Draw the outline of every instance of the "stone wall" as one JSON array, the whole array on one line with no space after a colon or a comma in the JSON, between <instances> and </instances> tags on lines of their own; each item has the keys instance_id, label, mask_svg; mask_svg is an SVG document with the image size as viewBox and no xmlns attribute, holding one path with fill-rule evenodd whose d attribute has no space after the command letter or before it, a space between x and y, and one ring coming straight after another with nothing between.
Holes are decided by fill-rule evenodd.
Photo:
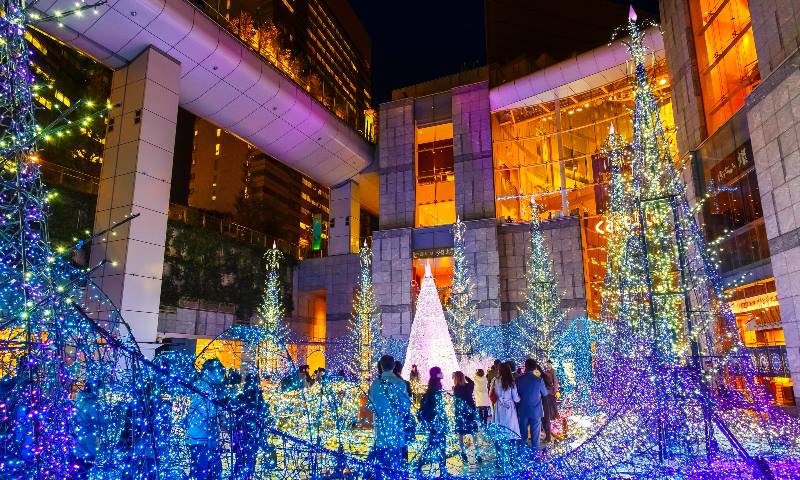
<instances>
[{"instance_id":1,"label":"stone wall","mask_svg":"<svg viewBox=\"0 0 800 480\"><path fill-rule=\"evenodd\" d=\"M758 56L758 61L761 78L765 79L782 65L800 47L800 0L749 0L752 28Z\"/></svg>"},{"instance_id":2,"label":"stone wall","mask_svg":"<svg viewBox=\"0 0 800 480\"><path fill-rule=\"evenodd\" d=\"M227 309L214 309L202 308L197 301L197 305L184 305L176 307L161 307L158 318L158 331L160 337L183 336L195 338L213 338L232 326L235 318L233 308Z\"/></svg>"},{"instance_id":3,"label":"stone wall","mask_svg":"<svg viewBox=\"0 0 800 480\"><path fill-rule=\"evenodd\" d=\"M579 221L574 216L542 222L542 228L544 239L554 265L554 272L562 298L560 303L570 319L586 314L586 297L581 235ZM529 224L505 224L498 227L500 282L501 318L504 323L514 319L525 300L527 260L530 242Z\"/></svg>"},{"instance_id":4,"label":"stone wall","mask_svg":"<svg viewBox=\"0 0 800 480\"><path fill-rule=\"evenodd\" d=\"M478 303L476 315L484 325L496 325L500 323L500 263L498 249L497 221L492 218L481 220L469 221L465 222L465 255L475 278L475 285L474 298Z\"/></svg>"},{"instance_id":5,"label":"stone wall","mask_svg":"<svg viewBox=\"0 0 800 480\"><path fill-rule=\"evenodd\" d=\"M747 103L750 134L771 256L786 343L788 363L795 388L795 397L800 401L800 348L800 322L797 317L800 310L800 150L798 146L800 129L800 52L796 52L780 67L773 71L748 98ZM759 66L762 63L759 49Z\"/></svg>"},{"instance_id":6,"label":"stone wall","mask_svg":"<svg viewBox=\"0 0 800 480\"><path fill-rule=\"evenodd\" d=\"M680 160L686 163L692 162L690 152L698 147L707 135L707 130L694 43L695 39L692 28L688 0L661 0L660 5L662 22L661 27L664 33L664 42L671 89L672 107L676 129L676 141ZM691 167L682 169L682 176L687 185L687 197L690 202L695 202L695 191Z\"/></svg>"},{"instance_id":7,"label":"stone wall","mask_svg":"<svg viewBox=\"0 0 800 480\"><path fill-rule=\"evenodd\" d=\"M412 298L411 287L412 265L412 228L403 228L402 229L384 230L373 232L373 276L377 301L381 312L381 320L384 335L392 338L403 339L407 338L410 333L412 318Z\"/></svg>"},{"instance_id":8,"label":"stone wall","mask_svg":"<svg viewBox=\"0 0 800 480\"><path fill-rule=\"evenodd\" d=\"M335 339L347 333L347 323L352 311L352 304L357 285L360 266L358 254L349 254L302 260L293 272L293 295L294 311L298 313L298 318L292 318L293 322L307 322L308 318L300 318L307 309L302 304L309 294L318 294L324 291L326 300L326 338Z\"/></svg>"},{"instance_id":9,"label":"stone wall","mask_svg":"<svg viewBox=\"0 0 800 480\"><path fill-rule=\"evenodd\" d=\"M413 99L404 99L381 104L379 116L378 162L380 178L380 229L386 229L415 226L415 210L414 147L415 131Z\"/></svg>"},{"instance_id":10,"label":"stone wall","mask_svg":"<svg viewBox=\"0 0 800 480\"><path fill-rule=\"evenodd\" d=\"M488 82L481 82L452 89L452 117L454 133L453 144L456 191L456 213L464 220L495 218L494 179L490 110Z\"/></svg>"}]
</instances>

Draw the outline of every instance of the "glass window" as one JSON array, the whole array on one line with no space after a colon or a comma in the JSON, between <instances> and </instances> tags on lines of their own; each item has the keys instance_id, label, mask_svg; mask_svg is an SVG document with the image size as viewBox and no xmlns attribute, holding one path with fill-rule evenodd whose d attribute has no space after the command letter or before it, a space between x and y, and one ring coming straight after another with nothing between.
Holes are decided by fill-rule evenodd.
<instances>
[{"instance_id":1,"label":"glass window","mask_svg":"<svg viewBox=\"0 0 800 480\"><path fill-rule=\"evenodd\" d=\"M712 133L730 118L744 103L745 98L759 82L760 78L748 4L748 0L691 0L692 27L696 37L695 42L708 134Z\"/></svg>"},{"instance_id":2,"label":"glass window","mask_svg":"<svg viewBox=\"0 0 800 480\"><path fill-rule=\"evenodd\" d=\"M416 134L416 226L421 227L455 223L455 179L453 149L453 123L446 123L427 127L418 128Z\"/></svg>"},{"instance_id":3,"label":"glass window","mask_svg":"<svg viewBox=\"0 0 800 480\"><path fill-rule=\"evenodd\" d=\"M496 210L498 218L507 222L521 222L530 220L529 196L535 196L543 219L566 213L581 213L582 234L589 315L597 319L601 300L600 296L605 270L605 228L602 215L607 207L610 174L607 160L601 151L612 122L616 131L628 139L632 137L633 79L629 77L558 101L498 112L492 115L493 152L495 172ZM661 119L670 142L674 146L674 122L665 61L661 61L650 68L649 73L660 108Z\"/></svg>"}]
</instances>

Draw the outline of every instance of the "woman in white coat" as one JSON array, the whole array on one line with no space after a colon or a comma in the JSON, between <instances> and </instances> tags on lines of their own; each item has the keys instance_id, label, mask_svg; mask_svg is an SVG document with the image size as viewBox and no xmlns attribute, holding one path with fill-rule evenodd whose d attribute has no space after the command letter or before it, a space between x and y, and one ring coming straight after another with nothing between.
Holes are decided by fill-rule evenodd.
<instances>
[{"instance_id":1,"label":"woman in white coat","mask_svg":"<svg viewBox=\"0 0 800 480\"><path fill-rule=\"evenodd\" d=\"M493 422L507 429L509 436L513 439L520 439L521 437L515 403L520 401L510 366L507 364L500 365L500 373L499 378L494 379L493 386L497 400L494 405L494 411Z\"/></svg>"}]
</instances>

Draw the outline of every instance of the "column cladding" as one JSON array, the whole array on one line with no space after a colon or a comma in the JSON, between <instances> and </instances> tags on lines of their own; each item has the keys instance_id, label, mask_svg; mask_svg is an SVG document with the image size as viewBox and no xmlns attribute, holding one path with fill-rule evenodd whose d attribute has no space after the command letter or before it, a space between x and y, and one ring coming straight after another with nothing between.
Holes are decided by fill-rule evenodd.
<instances>
[{"instance_id":1,"label":"column cladding","mask_svg":"<svg viewBox=\"0 0 800 480\"><path fill-rule=\"evenodd\" d=\"M581 235L578 219L573 217L559 219L542 222L542 231L546 246L551 254L555 276L561 296L561 305L570 319L585 315L587 311ZM498 227L498 235L501 301L501 320L506 323L516 317L525 300L527 261L529 253L530 236L528 224L509 224Z\"/></svg>"},{"instance_id":2,"label":"column cladding","mask_svg":"<svg viewBox=\"0 0 800 480\"><path fill-rule=\"evenodd\" d=\"M800 55L799 50L776 70L748 97L747 104L748 111L747 116L766 229L786 343L787 358L797 401L800 402L800 325L798 314L800 310L800 150L798 146L800 135Z\"/></svg>"},{"instance_id":3,"label":"column cladding","mask_svg":"<svg viewBox=\"0 0 800 480\"><path fill-rule=\"evenodd\" d=\"M409 334L412 321L412 296L411 287L412 265L412 228L403 228L402 229L382 230L373 233L373 276L377 301L381 312L382 330L384 335L392 338L407 339Z\"/></svg>"},{"instance_id":4,"label":"column cladding","mask_svg":"<svg viewBox=\"0 0 800 480\"><path fill-rule=\"evenodd\" d=\"M487 325L496 325L500 323L500 305L500 264L498 246L497 221L491 217L490 219L478 220L465 222L465 255L474 275L475 283L474 299L478 302L476 314L481 323Z\"/></svg>"},{"instance_id":5,"label":"column cladding","mask_svg":"<svg viewBox=\"0 0 800 480\"><path fill-rule=\"evenodd\" d=\"M123 226L96 239L91 248L91 264L96 265L105 260L109 260L93 274L94 281L103 289L128 323L146 355L154 354L161 291L175 133L177 116L180 64L150 46L126 67L114 72L110 97L111 103L93 232L97 233L134 214L140 215Z\"/></svg>"},{"instance_id":6,"label":"column cladding","mask_svg":"<svg viewBox=\"0 0 800 480\"><path fill-rule=\"evenodd\" d=\"M380 105L379 124L378 161L380 176L380 229L388 229L415 226L415 181L414 152L415 148L414 99L402 99Z\"/></svg>"},{"instance_id":7,"label":"column cladding","mask_svg":"<svg viewBox=\"0 0 800 480\"><path fill-rule=\"evenodd\" d=\"M480 82L452 89L452 116L454 136L453 140L456 196L456 213L464 220L495 218L494 175L492 152L491 119L488 82Z\"/></svg>"}]
</instances>

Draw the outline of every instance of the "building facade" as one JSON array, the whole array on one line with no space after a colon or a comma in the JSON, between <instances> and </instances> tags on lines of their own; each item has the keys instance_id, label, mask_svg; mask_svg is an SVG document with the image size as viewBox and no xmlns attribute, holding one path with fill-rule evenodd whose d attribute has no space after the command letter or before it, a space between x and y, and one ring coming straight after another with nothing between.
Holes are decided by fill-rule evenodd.
<instances>
[{"instance_id":1,"label":"building facade","mask_svg":"<svg viewBox=\"0 0 800 480\"><path fill-rule=\"evenodd\" d=\"M205 120L198 118L195 123L188 202L189 206L230 216L245 226L267 234L290 245L292 252L302 252L302 256L320 256L327 248L329 201L329 189L258 150L245 141Z\"/></svg>"},{"instance_id":2,"label":"building facade","mask_svg":"<svg viewBox=\"0 0 800 480\"><path fill-rule=\"evenodd\" d=\"M798 390L792 388L800 379L800 324L796 315L800 308L800 270L800 152L797 139L800 134L800 22L800 1L780 2L772 0L733 0L725 2L702 0L661 0L660 5L672 91L678 155L688 166L686 178L691 184L690 192L699 197L710 195L700 214L708 241L721 238L721 269L744 342L756 355L757 366L780 403L794 406Z\"/></svg>"}]
</instances>

